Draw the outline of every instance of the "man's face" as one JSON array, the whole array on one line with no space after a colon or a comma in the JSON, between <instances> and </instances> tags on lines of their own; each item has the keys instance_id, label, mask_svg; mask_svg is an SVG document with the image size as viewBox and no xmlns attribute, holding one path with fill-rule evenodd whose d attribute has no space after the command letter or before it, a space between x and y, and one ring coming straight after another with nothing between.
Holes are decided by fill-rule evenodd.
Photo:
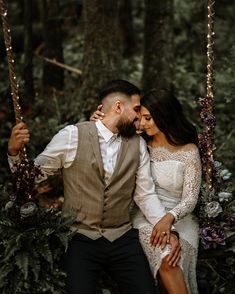
<instances>
[{"instance_id":1,"label":"man's face","mask_svg":"<svg viewBox=\"0 0 235 294\"><path fill-rule=\"evenodd\" d=\"M124 105L124 109L118 124L117 127L121 136L129 138L136 134L136 128L137 130L139 126L140 114L140 96L136 94L131 96L131 101L126 102Z\"/></svg>"}]
</instances>

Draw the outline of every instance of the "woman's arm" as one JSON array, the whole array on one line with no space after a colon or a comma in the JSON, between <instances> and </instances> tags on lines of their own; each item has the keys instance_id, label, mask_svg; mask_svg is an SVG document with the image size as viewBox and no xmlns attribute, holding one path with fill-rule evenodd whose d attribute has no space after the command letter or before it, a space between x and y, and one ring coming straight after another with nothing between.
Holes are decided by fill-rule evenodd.
<instances>
[{"instance_id":1,"label":"woman's arm","mask_svg":"<svg viewBox=\"0 0 235 294\"><path fill-rule=\"evenodd\" d=\"M175 218L175 222L192 212L195 207L197 202L200 189L201 179L201 165L200 156L198 150L199 149L193 149L189 154L189 155L186 160L185 165L184 181L183 186L182 196L181 200L177 206L170 211L171 214L173 214Z\"/></svg>"}]
</instances>

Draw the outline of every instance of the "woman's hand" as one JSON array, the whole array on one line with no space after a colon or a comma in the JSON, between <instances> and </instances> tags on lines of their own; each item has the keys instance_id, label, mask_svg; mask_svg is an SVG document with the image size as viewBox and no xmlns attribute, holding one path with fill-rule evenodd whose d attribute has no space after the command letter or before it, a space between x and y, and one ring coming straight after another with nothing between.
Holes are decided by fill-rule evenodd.
<instances>
[{"instance_id":1,"label":"woman's hand","mask_svg":"<svg viewBox=\"0 0 235 294\"><path fill-rule=\"evenodd\" d=\"M98 106L96 111L91 115L90 120L91 121L97 121L98 119L102 120L105 114L101 111L102 107L102 104Z\"/></svg>"},{"instance_id":2,"label":"woman's hand","mask_svg":"<svg viewBox=\"0 0 235 294\"><path fill-rule=\"evenodd\" d=\"M154 227L151 235L150 242L152 246L162 247L160 248L162 249L170 242L170 238L171 228L174 221L174 217L171 213L167 213Z\"/></svg>"}]
</instances>

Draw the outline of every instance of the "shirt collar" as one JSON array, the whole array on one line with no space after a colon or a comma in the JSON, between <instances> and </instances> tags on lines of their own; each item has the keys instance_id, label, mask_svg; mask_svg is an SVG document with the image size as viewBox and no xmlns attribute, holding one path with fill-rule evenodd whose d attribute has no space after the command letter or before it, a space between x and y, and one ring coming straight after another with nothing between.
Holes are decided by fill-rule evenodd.
<instances>
[{"instance_id":1,"label":"shirt collar","mask_svg":"<svg viewBox=\"0 0 235 294\"><path fill-rule=\"evenodd\" d=\"M102 136L106 143L112 138L116 138L115 139L120 137L119 134L115 134L106 127L101 121L102 120L97 120L96 123L95 123L98 130L101 136Z\"/></svg>"}]
</instances>

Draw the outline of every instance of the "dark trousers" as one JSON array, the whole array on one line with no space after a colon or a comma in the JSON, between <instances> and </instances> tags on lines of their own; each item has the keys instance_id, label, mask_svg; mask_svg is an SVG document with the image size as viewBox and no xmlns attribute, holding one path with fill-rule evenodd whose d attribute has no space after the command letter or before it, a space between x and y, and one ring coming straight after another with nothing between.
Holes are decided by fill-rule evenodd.
<instances>
[{"instance_id":1,"label":"dark trousers","mask_svg":"<svg viewBox=\"0 0 235 294\"><path fill-rule=\"evenodd\" d=\"M93 240L81 234L78 234L74 236L69 245L65 258L65 270L67 274L67 288L68 294L92 294L96 293L97 286L97 282L100 276L101 271L105 270L118 285L123 293L130 294L150 294L155 293L154 281L150 270L149 265L139 241L137 229L131 229L118 239L112 242L109 241L103 237L96 240Z\"/></svg>"}]
</instances>

